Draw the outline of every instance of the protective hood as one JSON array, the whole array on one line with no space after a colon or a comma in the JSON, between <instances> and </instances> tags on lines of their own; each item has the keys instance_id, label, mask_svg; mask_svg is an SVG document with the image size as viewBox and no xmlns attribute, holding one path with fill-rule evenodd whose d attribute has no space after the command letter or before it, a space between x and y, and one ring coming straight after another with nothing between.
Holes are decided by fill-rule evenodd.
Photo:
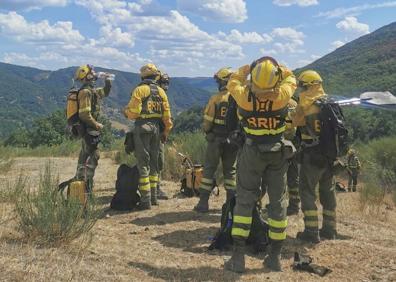
<instances>
[{"instance_id":1,"label":"protective hood","mask_svg":"<svg viewBox=\"0 0 396 282\"><path fill-rule=\"evenodd\" d=\"M309 108L314 102L326 95L322 86L323 85L315 85L308 87L309 88L305 91L301 92L300 97L299 103L302 108L305 109Z\"/></svg>"}]
</instances>

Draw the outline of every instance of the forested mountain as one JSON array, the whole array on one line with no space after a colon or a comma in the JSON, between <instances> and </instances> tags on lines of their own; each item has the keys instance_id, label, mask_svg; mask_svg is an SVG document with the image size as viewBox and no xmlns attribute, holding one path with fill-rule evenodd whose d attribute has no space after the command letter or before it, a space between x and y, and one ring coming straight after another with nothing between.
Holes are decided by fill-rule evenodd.
<instances>
[{"instance_id":1,"label":"forested mountain","mask_svg":"<svg viewBox=\"0 0 396 282\"><path fill-rule=\"evenodd\" d=\"M28 125L35 118L39 116L45 115L57 109L64 107L67 91L71 87L72 83L71 79L76 68L72 67L55 71L48 71L2 63L0 63L0 119L3 121L0 130L0 137L8 135L13 129L21 126ZM213 89L213 85L208 78L172 78L168 96L174 113L187 109L194 105L204 105L207 101ZM116 74L116 77L110 97L105 101L106 111L112 118L121 119L120 109L128 103L131 90L140 82L140 77L138 74L106 69L97 68L97 71L107 71Z\"/></svg>"},{"instance_id":2,"label":"forested mountain","mask_svg":"<svg viewBox=\"0 0 396 282\"><path fill-rule=\"evenodd\" d=\"M295 70L296 74L305 69L315 69L322 75L326 92L330 94L351 97L366 91L384 91L389 90L396 95L396 23L392 23L345 45L301 69ZM71 79L75 71L75 67L51 71L0 63L0 118L2 122L0 129L0 137L6 136L15 128L28 125L36 117L45 115L64 106L67 92L71 85ZM207 101L211 93L217 89L213 79L208 77L190 78L180 77L182 78L172 78L168 95L174 114L195 106L203 106ZM130 91L138 84L140 79L138 74L98 68L97 71L106 71L116 74L116 78L111 95L105 102L105 109L110 118L124 121L119 109L126 105L130 97ZM391 122L392 112L372 111L347 110L347 114L353 118L359 116L359 120L353 120L354 128L353 135L363 141L367 135L367 130L361 131L361 127L369 127L373 126L382 129L382 133L370 133L372 138L396 131L396 126ZM191 116L198 113L195 109L182 116L184 120L192 118L188 123L198 119ZM179 129L184 128L184 124L178 124Z\"/></svg>"},{"instance_id":3,"label":"forested mountain","mask_svg":"<svg viewBox=\"0 0 396 282\"><path fill-rule=\"evenodd\" d=\"M308 65L301 69L296 70L296 74L305 69L315 69L323 76L325 89L328 93L338 95L350 97L354 96L366 91L390 91L396 95L396 22L383 27L367 35L361 37L341 47L329 54Z\"/></svg>"}]
</instances>

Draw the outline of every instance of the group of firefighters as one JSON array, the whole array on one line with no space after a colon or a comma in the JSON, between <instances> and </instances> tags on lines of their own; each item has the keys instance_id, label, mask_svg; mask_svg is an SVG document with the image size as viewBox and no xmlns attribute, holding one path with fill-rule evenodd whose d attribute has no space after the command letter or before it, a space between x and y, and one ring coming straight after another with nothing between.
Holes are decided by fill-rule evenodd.
<instances>
[{"instance_id":1,"label":"group of firefighters","mask_svg":"<svg viewBox=\"0 0 396 282\"><path fill-rule=\"evenodd\" d=\"M315 71L309 70L302 72L297 79L290 70L270 57L264 57L233 71L228 68L222 68L214 76L218 86L218 93L211 97L204 111L203 129L206 135L207 147L203 176L200 186L200 198L193 210L206 213L209 209L209 197L215 184L215 173L221 159L227 202L235 196L236 204L234 209L232 233L233 241L233 250L231 259L225 263L225 269L240 273L245 271L245 242L249 234L252 221L252 212L257 202L264 194L269 193L268 216L270 247L264 262L265 266L274 271L281 271L280 255L283 243L286 238L287 215L298 214L300 202L304 218L305 229L297 234L298 239L316 244L322 239L335 239L337 235L336 220L336 200L332 164L321 152L315 141L320 133L320 107L314 102L326 96L320 75ZM172 126L171 112L166 92L169 85L169 77L152 64L147 64L140 69L141 82L132 92L130 101L123 111L127 119L134 120L134 131L135 155L139 172L139 189L141 196L139 209L144 210L158 204L157 196L166 197L159 187L159 175L163 165L163 150ZM83 85L79 98L79 113L81 121L89 128L99 131L104 127L97 120L101 98L109 94L112 82L106 78L104 88L95 88L94 83L96 77L94 69L87 64L78 68L75 76ZM99 157L97 145L89 144L84 137L76 177L91 184ZM350 179L349 188L355 191L360 163L352 149L348 156ZM230 139L230 130L227 124L230 105L235 104L238 126L232 130L232 134L241 135L243 142L236 146ZM319 184L319 198L322 206L323 224L319 229L318 210L316 203L316 188ZM293 96L297 88L301 89L298 100ZM81 172L83 166L86 172L84 176ZM299 132L299 138L296 138L296 128ZM296 147L299 152L297 161Z\"/></svg>"}]
</instances>

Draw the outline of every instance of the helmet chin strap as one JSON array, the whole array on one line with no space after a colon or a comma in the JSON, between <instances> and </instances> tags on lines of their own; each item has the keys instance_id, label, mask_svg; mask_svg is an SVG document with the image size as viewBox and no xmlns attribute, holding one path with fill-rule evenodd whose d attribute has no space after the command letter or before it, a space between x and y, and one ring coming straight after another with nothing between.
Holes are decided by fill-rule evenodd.
<instances>
[{"instance_id":1,"label":"helmet chin strap","mask_svg":"<svg viewBox=\"0 0 396 282\"><path fill-rule=\"evenodd\" d=\"M218 89L219 91L223 91L226 90L226 85L227 87L228 80L226 80L216 79L217 85L218 85Z\"/></svg>"}]
</instances>

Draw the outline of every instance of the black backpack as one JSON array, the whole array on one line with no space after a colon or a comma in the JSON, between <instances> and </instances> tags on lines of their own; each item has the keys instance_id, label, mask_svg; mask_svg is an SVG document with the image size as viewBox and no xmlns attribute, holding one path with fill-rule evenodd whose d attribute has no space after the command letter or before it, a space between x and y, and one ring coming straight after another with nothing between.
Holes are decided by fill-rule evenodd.
<instances>
[{"instance_id":1,"label":"black backpack","mask_svg":"<svg viewBox=\"0 0 396 282\"><path fill-rule=\"evenodd\" d=\"M134 209L140 200L140 195L138 191L139 179L139 174L137 166L130 167L124 164L122 164L118 169L117 173L116 188L116 192L113 197L111 203L111 209L122 211L130 210Z\"/></svg>"},{"instance_id":2,"label":"black backpack","mask_svg":"<svg viewBox=\"0 0 396 282\"><path fill-rule=\"evenodd\" d=\"M234 196L228 203L226 203L222 206L221 227L213 239L211 245L208 247L210 251L214 249L223 250L228 250L232 243L232 235L231 235L233 220L233 213L236 201ZM250 245L254 253L264 252L269 242L268 234L269 228L268 224L266 223L261 214L261 206L258 202L252 213L252 217L253 217L249 236L246 241L247 245Z\"/></svg>"},{"instance_id":3,"label":"black backpack","mask_svg":"<svg viewBox=\"0 0 396 282\"><path fill-rule=\"evenodd\" d=\"M316 103L320 108L320 115L319 113L321 130L320 131L319 142L321 151L328 159L333 160L346 155L349 149L349 144L348 131L345 124L345 118L342 110L339 104L332 100L327 98L323 99L319 99Z\"/></svg>"}]
</instances>

